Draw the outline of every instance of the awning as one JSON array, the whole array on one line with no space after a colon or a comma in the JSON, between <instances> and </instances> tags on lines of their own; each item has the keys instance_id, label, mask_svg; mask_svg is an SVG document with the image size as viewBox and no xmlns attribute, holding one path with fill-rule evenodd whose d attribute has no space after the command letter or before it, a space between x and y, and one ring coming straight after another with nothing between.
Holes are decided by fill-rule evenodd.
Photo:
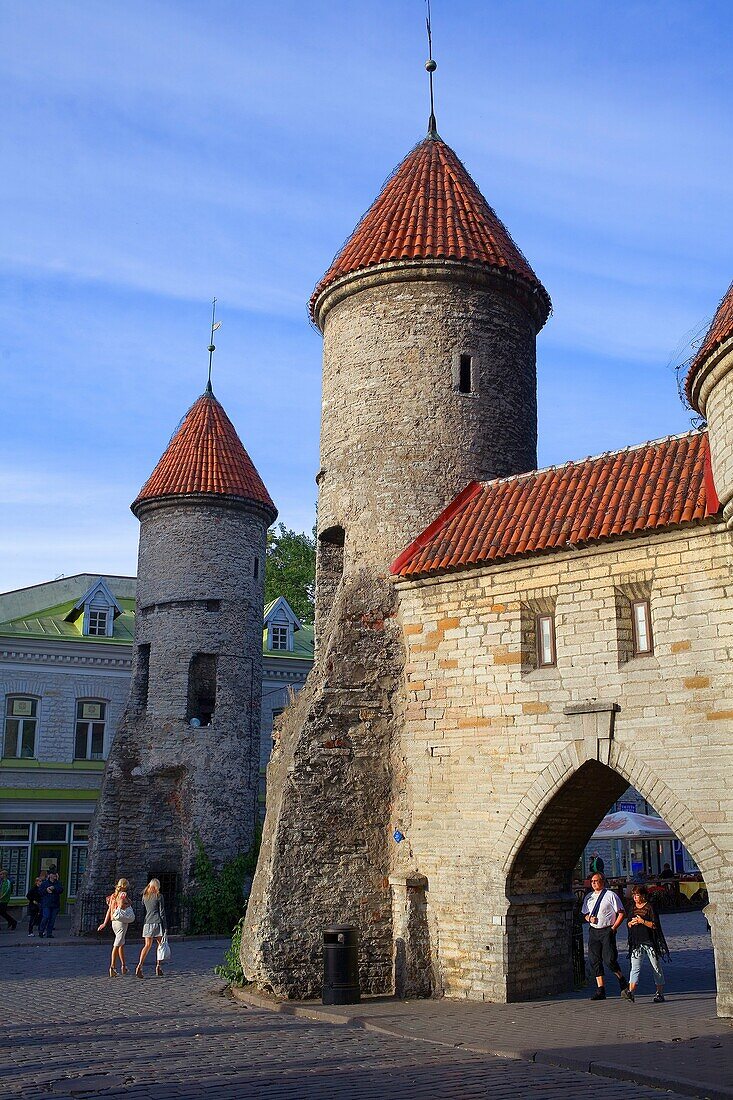
<instances>
[{"instance_id":1,"label":"awning","mask_svg":"<svg viewBox=\"0 0 733 1100\"><path fill-rule=\"evenodd\" d=\"M648 815L630 812L617 812L605 816L591 837L591 841L640 838L645 839L669 839L675 837L674 833L662 819Z\"/></svg>"}]
</instances>

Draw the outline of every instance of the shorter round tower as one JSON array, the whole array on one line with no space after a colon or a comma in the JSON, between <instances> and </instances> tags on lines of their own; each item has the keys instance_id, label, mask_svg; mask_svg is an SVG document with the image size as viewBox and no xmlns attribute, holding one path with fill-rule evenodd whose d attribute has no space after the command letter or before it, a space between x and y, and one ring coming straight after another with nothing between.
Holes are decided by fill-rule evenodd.
<instances>
[{"instance_id":1,"label":"shorter round tower","mask_svg":"<svg viewBox=\"0 0 733 1100\"><path fill-rule=\"evenodd\" d=\"M262 664L262 621L266 533L278 512L221 404L208 388L188 412L131 508L140 521L135 640L130 698L109 756L91 839L86 891L100 894L120 874L129 879L135 892L153 875L166 879L168 892L186 893L199 841L214 864L219 866L251 847L258 811L259 756Z\"/></svg>"},{"instance_id":2,"label":"shorter round tower","mask_svg":"<svg viewBox=\"0 0 733 1100\"><path fill-rule=\"evenodd\" d=\"M732 282L718 309L701 347L691 365L686 382L686 393L691 406L707 420L713 478L717 494L723 509L724 519L733 530L733 284Z\"/></svg>"}]
</instances>

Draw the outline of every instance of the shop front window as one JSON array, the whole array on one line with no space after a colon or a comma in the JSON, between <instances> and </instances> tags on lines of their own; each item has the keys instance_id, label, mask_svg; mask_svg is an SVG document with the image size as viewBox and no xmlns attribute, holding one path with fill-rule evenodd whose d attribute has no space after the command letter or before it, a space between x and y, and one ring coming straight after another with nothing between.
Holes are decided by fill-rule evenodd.
<instances>
[{"instance_id":1,"label":"shop front window","mask_svg":"<svg viewBox=\"0 0 733 1100\"><path fill-rule=\"evenodd\" d=\"M30 825L25 823L0 823L0 866L6 870L11 883L12 896L25 896L28 886L28 875L30 844Z\"/></svg>"}]
</instances>

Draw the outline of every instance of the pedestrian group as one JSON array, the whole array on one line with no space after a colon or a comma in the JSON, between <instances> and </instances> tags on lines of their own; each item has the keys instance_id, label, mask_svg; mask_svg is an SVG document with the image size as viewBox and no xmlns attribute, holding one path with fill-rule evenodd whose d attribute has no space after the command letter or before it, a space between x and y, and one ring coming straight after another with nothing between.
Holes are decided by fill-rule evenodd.
<instances>
[{"instance_id":1,"label":"pedestrian group","mask_svg":"<svg viewBox=\"0 0 733 1100\"><path fill-rule=\"evenodd\" d=\"M142 898L145 914L143 929L143 944L135 971L137 977L144 978L143 965L155 939L157 944L155 972L157 977L163 975L162 963L170 958L170 947L167 940L167 925L164 901L158 878L152 878L143 892ZM97 929L101 932L110 922L114 933L114 939L109 968L110 978L128 974L124 951L127 928L136 920L129 896L129 881L121 877L110 895L106 898L107 908L104 920ZM115 968L119 959L120 971Z\"/></svg>"},{"instance_id":2,"label":"pedestrian group","mask_svg":"<svg viewBox=\"0 0 733 1100\"><path fill-rule=\"evenodd\" d=\"M604 968L614 974L618 980L622 997L633 1003L643 960L647 958L653 971L656 989L654 1003L664 1003L664 976L660 959L670 957L658 916L650 901L645 886L634 886L628 914L626 914L623 903L616 893L606 887L605 877L600 870L593 870L590 882L592 889L583 900L582 913L589 926L588 957L596 982L596 989L590 1000L597 1001L606 1000ZM629 956L631 964L630 977L628 982L620 969L615 933L627 916Z\"/></svg>"}]
</instances>

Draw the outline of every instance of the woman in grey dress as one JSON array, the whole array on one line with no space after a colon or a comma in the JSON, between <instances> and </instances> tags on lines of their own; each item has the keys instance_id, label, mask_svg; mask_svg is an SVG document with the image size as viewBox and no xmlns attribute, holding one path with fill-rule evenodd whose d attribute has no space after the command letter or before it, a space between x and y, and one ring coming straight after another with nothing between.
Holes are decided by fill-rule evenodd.
<instances>
[{"instance_id":1,"label":"woman in grey dress","mask_svg":"<svg viewBox=\"0 0 733 1100\"><path fill-rule=\"evenodd\" d=\"M144 942L135 972L136 976L140 978L144 978L143 967L144 961L151 949L154 938L159 946L162 938L167 931L167 927L164 900L160 890L160 883L158 879L152 878L143 892L142 897L145 912L144 917L143 933ZM163 976L162 964L156 959L156 976Z\"/></svg>"}]
</instances>

